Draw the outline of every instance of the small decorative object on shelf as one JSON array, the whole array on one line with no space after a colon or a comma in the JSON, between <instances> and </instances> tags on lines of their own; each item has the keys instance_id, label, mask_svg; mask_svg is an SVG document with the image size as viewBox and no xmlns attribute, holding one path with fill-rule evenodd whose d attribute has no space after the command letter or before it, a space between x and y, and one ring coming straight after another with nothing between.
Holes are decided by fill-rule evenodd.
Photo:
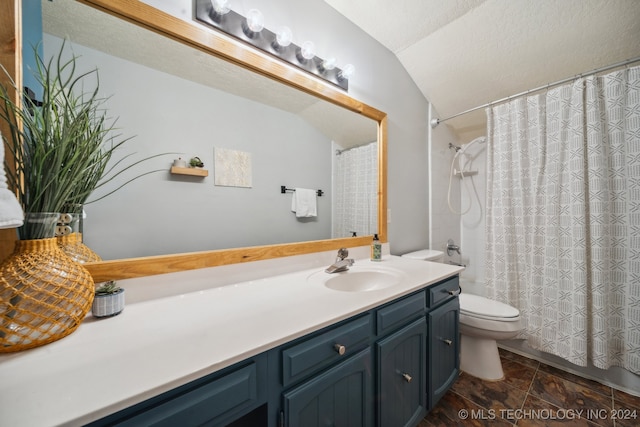
<instances>
[{"instance_id":1,"label":"small decorative object on shelf","mask_svg":"<svg viewBox=\"0 0 640 427\"><path fill-rule=\"evenodd\" d=\"M173 166L179 168L186 168L187 166L187 165L186 161L181 158L180 158L173 160Z\"/></svg>"},{"instance_id":2,"label":"small decorative object on shelf","mask_svg":"<svg viewBox=\"0 0 640 427\"><path fill-rule=\"evenodd\" d=\"M204 167L204 164L199 157L192 157L189 162L190 166L193 167L201 168Z\"/></svg>"},{"instance_id":3,"label":"small decorative object on shelf","mask_svg":"<svg viewBox=\"0 0 640 427\"><path fill-rule=\"evenodd\" d=\"M93 316L99 318L115 316L123 311L125 304L125 298L124 289L117 285L115 281L112 280L104 283L96 289L92 307L92 312Z\"/></svg>"}]
</instances>

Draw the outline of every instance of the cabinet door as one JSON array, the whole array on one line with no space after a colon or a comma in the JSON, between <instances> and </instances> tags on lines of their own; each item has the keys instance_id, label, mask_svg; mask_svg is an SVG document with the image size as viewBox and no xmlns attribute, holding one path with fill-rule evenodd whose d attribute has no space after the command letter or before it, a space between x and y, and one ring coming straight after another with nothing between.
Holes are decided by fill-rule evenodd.
<instances>
[{"instance_id":1,"label":"cabinet door","mask_svg":"<svg viewBox=\"0 0 640 427\"><path fill-rule=\"evenodd\" d=\"M456 298L430 312L428 316L429 343L430 347L429 356L429 373L428 377L429 387L429 409L433 408L438 401L450 387L457 378L459 373L459 350L460 346L459 329L459 299Z\"/></svg>"},{"instance_id":2,"label":"cabinet door","mask_svg":"<svg viewBox=\"0 0 640 427\"><path fill-rule=\"evenodd\" d=\"M288 392L283 395L283 405L285 425L291 427L321 427L328 426L343 427L370 426L372 422L371 375L371 359L370 350L368 348Z\"/></svg>"},{"instance_id":3,"label":"cabinet door","mask_svg":"<svg viewBox=\"0 0 640 427\"><path fill-rule=\"evenodd\" d=\"M377 343L378 367L378 394L379 398L378 413L378 426L383 427L394 426L411 426L416 425L426 412L426 321L423 317Z\"/></svg>"}]
</instances>

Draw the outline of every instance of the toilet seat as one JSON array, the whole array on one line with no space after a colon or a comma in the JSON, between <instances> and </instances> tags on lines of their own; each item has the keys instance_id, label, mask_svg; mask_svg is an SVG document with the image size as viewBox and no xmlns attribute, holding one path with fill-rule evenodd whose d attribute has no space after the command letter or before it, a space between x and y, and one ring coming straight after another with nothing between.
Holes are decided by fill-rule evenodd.
<instances>
[{"instance_id":1,"label":"toilet seat","mask_svg":"<svg viewBox=\"0 0 640 427\"><path fill-rule=\"evenodd\" d=\"M520 314L518 309L509 305L483 297L471 294L462 293L459 297L460 307L460 313L465 315L465 317L471 317L479 319L490 320L504 322L515 322L520 320Z\"/></svg>"}]
</instances>

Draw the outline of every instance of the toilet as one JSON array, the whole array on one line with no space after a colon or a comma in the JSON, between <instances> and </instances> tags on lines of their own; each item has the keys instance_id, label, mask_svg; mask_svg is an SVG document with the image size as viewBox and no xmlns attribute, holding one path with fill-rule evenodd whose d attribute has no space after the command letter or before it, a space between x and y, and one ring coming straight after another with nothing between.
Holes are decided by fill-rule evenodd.
<instances>
[{"instance_id":1,"label":"toilet","mask_svg":"<svg viewBox=\"0 0 640 427\"><path fill-rule=\"evenodd\" d=\"M496 341L514 338L522 328L519 310L509 305L480 296L462 292L459 297L460 307L460 329L461 337L460 360L460 369L465 372L481 379L493 381L502 380L504 376ZM401 256L412 259L436 262L444 262L444 252L426 249L408 253Z\"/></svg>"}]
</instances>

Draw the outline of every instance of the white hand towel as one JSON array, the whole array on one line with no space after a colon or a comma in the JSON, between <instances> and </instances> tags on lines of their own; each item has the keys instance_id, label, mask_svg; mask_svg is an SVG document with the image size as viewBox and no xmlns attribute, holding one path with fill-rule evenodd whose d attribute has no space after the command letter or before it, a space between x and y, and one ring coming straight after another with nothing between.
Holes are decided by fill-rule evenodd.
<instances>
[{"instance_id":1,"label":"white hand towel","mask_svg":"<svg viewBox=\"0 0 640 427\"><path fill-rule=\"evenodd\" d=\"M4 166L4 140L0 133L0 159L2 162L2 167L0 167L0 228L14 228L22 226L24 217L22 209L13 193L8 188Z\"/></svg>"},{"instance_id":2,"label":"white hand towel","mask_svg":"<svg viewBox=\"0 0 640 427\"><path fill-rule=\"evenodd\" d=\"M295 188L292 198L292 203L291 210L296 213L296 217L317 217L317 210L316 191L312 189Z\"/></svg>"}]
</instances>

